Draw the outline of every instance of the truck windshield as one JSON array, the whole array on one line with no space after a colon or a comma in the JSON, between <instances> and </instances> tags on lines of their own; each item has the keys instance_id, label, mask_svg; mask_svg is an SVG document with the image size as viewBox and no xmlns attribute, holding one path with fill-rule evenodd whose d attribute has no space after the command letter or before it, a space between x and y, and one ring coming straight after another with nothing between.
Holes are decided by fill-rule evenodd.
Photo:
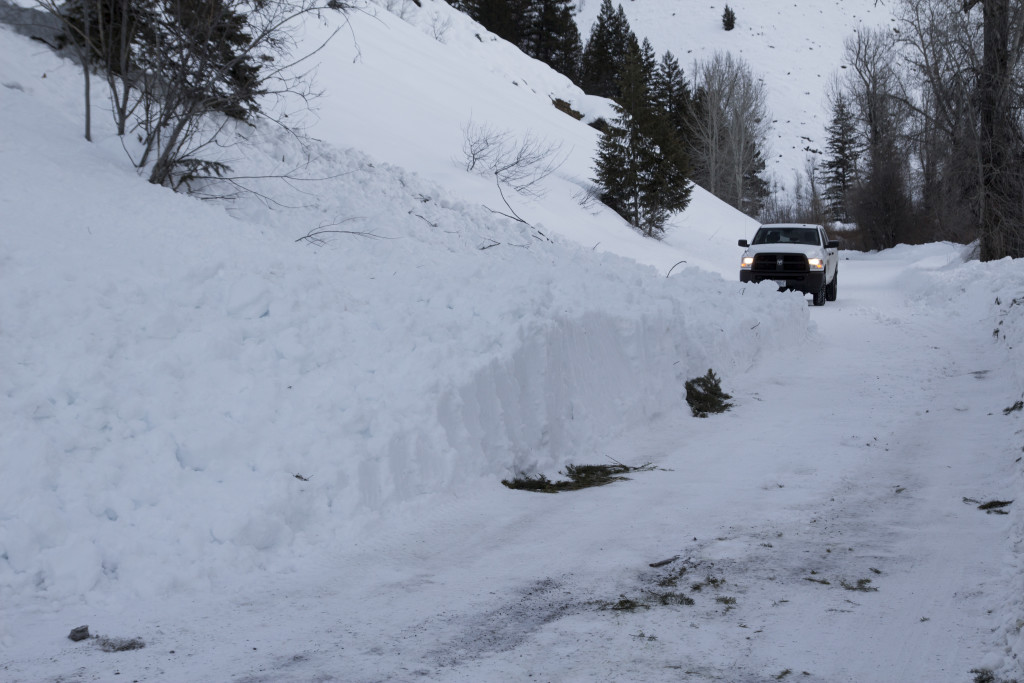
<instances>
[{"instance_id":1,"label":"truck windshield","mask_svg":"<svg viewBox=\"0 0 1024 683\"><path fill-rule=\"evenodd\" d=\"M755 235L752 244L771 244L775 243L786 244L820 245L818 230L814 228L797 228L761 227Z\"/></svg>"}]
</instances>

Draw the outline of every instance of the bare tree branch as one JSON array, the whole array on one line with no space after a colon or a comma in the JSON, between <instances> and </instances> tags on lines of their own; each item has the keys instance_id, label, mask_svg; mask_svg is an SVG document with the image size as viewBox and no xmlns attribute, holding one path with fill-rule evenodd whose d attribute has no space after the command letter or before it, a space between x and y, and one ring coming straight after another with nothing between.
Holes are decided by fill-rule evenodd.
<instances>
[{"instance_id":1,"label":"bare tree branch","mask_svg":"<svg viewBox=\"0 0 1024 683\"><path fill-rule=\"evenodd\" d=\"M484 124L476 124L471 120L463 126L463 155L462 166L468 171L494 175L500 183L509 186L520 195L536 197L542 196L541 182L557 170L565 162L567 155L561 153L561 144L549 143L528 132L520 139L515 138L510 131L494 129Z\"/></svg>"},{"instance_id":2,"label":"bare tree branch","mask_svg":"<svg viewBox=\"0 0 1024 683\"><path fill-rule=\"evenodd\" d=\"M318 227L311 230L305 235L295 240L295 242L306 242L315 246L325 246L327 242L323 235L342 234L351 235L368 239L397 239L397 238L378 235L369 231L355 231L331 229L336 226L363 219L358 217L351 217L345 219L328 223L321 223Z\"/></svg>"}]
</instances>

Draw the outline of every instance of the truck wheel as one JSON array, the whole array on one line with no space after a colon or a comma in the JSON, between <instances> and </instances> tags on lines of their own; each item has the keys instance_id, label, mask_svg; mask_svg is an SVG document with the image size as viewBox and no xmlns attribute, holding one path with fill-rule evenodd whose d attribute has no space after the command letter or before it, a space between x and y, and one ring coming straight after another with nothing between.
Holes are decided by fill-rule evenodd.
<instances>
[{"instance_id":1,"label":"truck wheel","mask_svg":"<svg viewBox=\"0 0 1024 683\"><path fill-rule=\"evenodd\" d=\"M813 306L823 306L826 301L826 285L823 276L822 281L820 288L813 294Z\"/></svg>"},{"instance_id":2,"label":"truck wheel","mask_svg":"<svg viewBox=\"0 0 1024 683\"><path fill-rule=\"evenodd\" d=\"M827 301L836 301L837 297L838 271L837 270L832 280L832 282L827 285L826 290L826 297Z\"/></svg>"}]
</instances>

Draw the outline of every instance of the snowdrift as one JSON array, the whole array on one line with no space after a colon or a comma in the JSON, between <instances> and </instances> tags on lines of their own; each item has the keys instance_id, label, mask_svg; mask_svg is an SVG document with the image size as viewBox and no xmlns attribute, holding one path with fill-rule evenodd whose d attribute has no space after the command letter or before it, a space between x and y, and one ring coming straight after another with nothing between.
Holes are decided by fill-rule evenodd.
<instances>
[{"instance_id":1,"label":"snowdrift","mask_svg":"<svg viewBox=\"0 0 1024 683\"><path fill-rule=\"evenodd\" d=\"M326 542L340 542L403 501L497 483L515 471L554 470L567 462L600 460L602 441L682 400L682 382L713 367L728 380L769 350L801 341L809 332L806 301L680 266L672 277L623 257L587 249L506 218L400 168L322 143L308 169L318 180L278 193L297 209L270 209L253 200L220 207L149 186L125 167L117 139L107 134L91 145L79 139L76 69L5 30L0 65L5 94L0 112L0 201L4 216L0 272L0 601L64 601L98 593L156 594L217 584L247 572L285 569ZM255 130L241 166L273 168L272 161L301 153L293 140L277 131ZM588 216L575 205L560 222L577 223ZM347 231L300 239L315 227Z\"/></svg>"}]
</instances>

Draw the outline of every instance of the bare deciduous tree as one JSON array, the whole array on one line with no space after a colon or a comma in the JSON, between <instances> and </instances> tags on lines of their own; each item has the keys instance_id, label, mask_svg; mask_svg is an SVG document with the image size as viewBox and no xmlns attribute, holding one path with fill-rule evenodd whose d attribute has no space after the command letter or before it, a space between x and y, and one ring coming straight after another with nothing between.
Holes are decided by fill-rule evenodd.
<instances>
[{"instance_id":1,"label":"bare deciduous tree","mask_svg":"<svg viewBox=\"0 0 1024 683\"><path fill-rule=\"evenodd\" d=\"M766 89L763 82L754 75L746 63L727 52L716 52L708 61L695 63L695 104L690 137L691 147L689 151L694 169L693 180L713 194L739 209L752 214L759 208L751 193L756 193L754 177L760 170L770 125L770 118L766 104Z\"/></svg>"},{"instance_id":2,"label":"bare deciduous tree","mask_svg":"<svg viewBox=\"0 0 1024 683\"><path fill-rule=\"evenodd\" d=\"M821 173L816 156L807 156L803 171L794 171L792 192L777 183L773 186L771 194L766 200L758 217L763 223L781 223L788 222L826 225L829 218L821 187Z\"/></svg>"},{"instance_id":3,"label":"bare deciduous tree","mask_svg":"<svg viewBox=\"0 0 1024 683\"><path fill-rule=\"evenodd\" d=\"M1022 146L1020 83L1013 78L1019 73L1024 34L1020 2L1012 3L1008 0L963 0L963 12L968 12L977 4L982 4L983 24L982 67L978 75L977 94L980 156L978 206L980 253L982 260L1024 256L1024 208L1021 203L1021 192L1024 188L1024 179L1020 170Z\"/></svg>"},{"instance_id":4,"label":"bare deciduous tree","mask_svg":"<svg viewBox=\"0 0 1024 683\"><path fill-rule=\"evenodd\" d=\"M874 29L863 28L845 41L846 61L849 65L845 86L859 120L865 162L860 177L851 192L850 211L854 219L866 234L873 248L888 248L896 245L909 220L910 199L908 193L909 164L905 147L906 135L911 112L902 75L897 66L896 44L892 33Z\"/></svg>"},{"instance_id":5,"label":"bare deciduous tree","mask_svg":"<svg viewBox=\"0 0 1024 683\"><path fill-rule=\"evenodd\" d=\"M65 31L61 41L73 45L87 74L96 67L107 83L117 133L123 136L139 97L133 97L133 87L137 91L146 68L136 61L139 42L152 39L152 31L157 21L158 5L151 0L73 0L66 2L51 0L37 0L40 7L61 20ZM87 89L86 98L87 118L89 107L89 94Z\"/></svg>"},{"instance_id":6,"label":"bare deciduous tree","mask_svg":"<svg viewBox=\"0 0 1024 683\"><path fill-rule=\"evenodd\" d=\"M900 42L918 80L919 94L914 106L918 121L915 131L924 215L940 237L959 239L979 238L979 255L985 260L1007 256L1024 256L1024 174L1021 163L1024 156L1022 56L1024 52L1024 6L1002 0L903 0L899 8ZM982 3L982 12L971 10Z\"/></svg>"},{"instance_id":7,"label":"bare deciduous tree","mask_svg":"<svg viewBox=\"0 0 1024 683\"><path fill-rule=\"evenodd\" d=\"M977 184L978 150L978 119L973 95L980 66L980 55L974 47L980 43L980 27L960 10L960 0L904 0L897 10L901 29L897 39L915 81L916 97L907 100L915 115L910 140L919 174L916 190L919 207L919 220L932 238L970 241L976 233L971 187Z\"/></svg>"}]
</instances>

